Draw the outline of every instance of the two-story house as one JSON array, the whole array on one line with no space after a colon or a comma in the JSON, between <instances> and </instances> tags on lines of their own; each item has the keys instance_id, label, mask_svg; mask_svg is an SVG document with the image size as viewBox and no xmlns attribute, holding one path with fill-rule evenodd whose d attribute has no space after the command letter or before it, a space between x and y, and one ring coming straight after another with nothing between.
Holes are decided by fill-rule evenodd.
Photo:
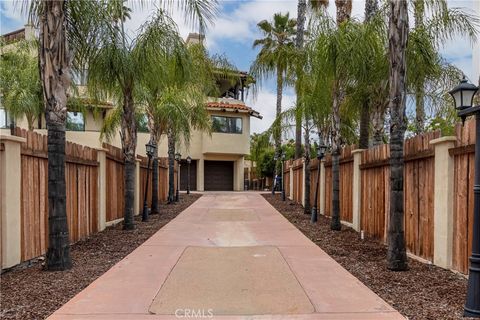
<instances>
[{"instance_id":1,"label":"two-story house","mask_svg":"<svg viewBox=\"0 0 480 320\"><path fill-rule=\"evenodd\" d=\"M193 131L189 147L179 146L177 151L182 155L181 168L180 172L181 190L186 190L188 178L190 176L190 190L207 191L239 191L244 189L244 160L250 149L250 117L262 118L258 112L247 106L244 102L249 76L244 72L239 72L238 82L232 84L231 81L219 79L217 81L220 93L220 97L211 97L206 106L212 122L212 134ZM114 108L113 104L106 102L82 112L75 110L68 110L67 132L66 134L67 140L84 145L101 148L100 132L106 115ZM138 132L137 154L145 155L145 145L149 140L149 133L145 130ZM25 35L33 35L34 31L28 27L8 34L10 44L17 39L25 39ZM10 120L4 109L0 105L0 127L8 128ZM159 157L167 157L167 137L162 137L159 147ZM34 130L46 134L45 121L42 115L37 122ZM187 44L196 41L201 41L203 36L196 34L190 34L186 40ZM120 135L118 134L108 143L121 148ZM16 119L16 125L27 129L27 122L23 119ZM81 77L73 77L79 86L83 85ZM186 161L187 156L192 159L189 166ZM2 130L3 135L8 130ZM84 100L88 106L88 99Z\"/></svg>"}]
</instances>

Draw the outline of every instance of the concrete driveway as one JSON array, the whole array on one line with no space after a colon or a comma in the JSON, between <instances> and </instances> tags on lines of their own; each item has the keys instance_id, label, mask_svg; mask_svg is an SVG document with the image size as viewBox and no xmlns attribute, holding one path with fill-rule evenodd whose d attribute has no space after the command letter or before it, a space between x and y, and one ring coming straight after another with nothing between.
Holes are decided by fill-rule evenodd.
<instances>
[{"instance_id":1,"label":"concrete driveway","mask_svg":"<svg viewBox=\"0 0 480 320\"><path fill-rule=\"evenodd\" d=\"M243 193L210 193L205 195L134 251L52 315L49 319L250 319L404 319L401 315L344 269L294 227L259 194L247 192Z\"/></svg>"}]
</instances>

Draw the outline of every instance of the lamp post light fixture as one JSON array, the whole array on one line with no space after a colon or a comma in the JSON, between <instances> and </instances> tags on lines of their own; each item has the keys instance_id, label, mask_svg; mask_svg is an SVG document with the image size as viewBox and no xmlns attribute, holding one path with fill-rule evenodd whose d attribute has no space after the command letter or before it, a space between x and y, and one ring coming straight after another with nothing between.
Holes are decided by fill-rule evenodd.
<instances>
[{"instance_id":1,"label":"lamp post light fixture","mask_svg":"<svg viewBox=\"0 0 480 320\"><path fill-rule=\"evenodd\" d=\"M281 183L281 189L282 201L285 201L286 199L285 193L284 176L284 163L286 156L284 152L282 152L281 156L282 166Z\"/></svg>"},{"instance_id":2,"label":"lamp post light fixture","mask_svg":"<svg viewBox=\"0 0 480 320\"><path fill-rule=\"evenodd\" d=\"M187 194L190 194L190 168L191 162L192 160L190 156L189 156L186 158L188 166L187 167Z\"/></svg>"},{"instance_id":3,"label":"lamp post light fixture","mask_svg":"<svg viewBox=\"0 0 480 320\"><path fill-rule=\"evenodd\" d=\"M179 193L180 175L180 169L181 165L180 163L181 159L181 155L180 153L176 153L175 155L175 159L177 162L177 182L176 189L175 202L178 202L179 200Z\"/></svg>"},{"instance_id":4,"label":"lamp post light fixture","mask_svg":"<svg viewBox=\"0 0 480 320\"><path fill-rule=\"evenodd\" d=\"M276 178L276 169L278 158L277 154L275 151L274 158L274 164L275 162L273 174L272 189L272 195L275 195Z\"/></svg>"},{"instance_id":5,"label":"lamp post light fixture","mask_svg":"<svg viewBox=\"0 0 480 320\"><path fill-rule=\"evenodd\" d=\"M147 168L147 172L145 186L144 199L144 203L142 215L142 221L148 221L148 209L147 198L149 181L150 163L152 158L155 153L156 147L151 140L145 145L146 147L146 154L148 158Z\"/></svg>"},{"instance_id":6,"label":"lamp post light fixture","mask_svg":"<svg viewBox=\"0 0 480 320\"><path fill-rule=\"evenodd\" d=\"M319 185L321 169L321 160L324 158L327 148L326 144L325 146L321 140L320 143L317 147L317 161L318 159L317 168L317 179L316 183L315 192L314 204L312 208L311 215L311 222L313 223L317 222L318 214L318 210L317 206L318 200Z\"/></svg>"},{"instance_id":7,"label":"lamp post light fixture","mask_svg":"<svg viewBox=\"0 0 480 320\"><path fill-rule=\"evenodd\" d=\"M473 106L473 99L479 88L474 85L469 83L464 77L458 86L451 90L449 93L453 97L458 116L464 121L469 116L475 116L476 126L475 161L474 192L474 205L473 228L472 251L470 258L470 262L468 283L466 301L464 308L464 316L471 317L480 318L480 105Z\"/></svg>"}]
</instances>

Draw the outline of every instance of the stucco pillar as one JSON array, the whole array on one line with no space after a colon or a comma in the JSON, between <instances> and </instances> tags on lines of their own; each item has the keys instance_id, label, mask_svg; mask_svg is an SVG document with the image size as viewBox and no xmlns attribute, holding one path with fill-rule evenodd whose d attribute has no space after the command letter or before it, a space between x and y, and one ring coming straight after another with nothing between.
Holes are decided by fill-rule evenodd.
<instances>
[{"instance_id":1,"label":"stucco pillar","mask_svg":"<svg viewBox=\"0 0 480 320\"><path fill-rule=\"evenodd\" d=\"M98 230L101 231L105 229L106 225L106 160L106 152L109 150L102 148L97 148L97 160L99 164L98 169L98 190L97 188L98 196Z\"/></svg>"},{"instance_id":2,"label":"stucco pillar","mask_svg":"<svg viewBox=\"0 0 480 320\"><path fill-rule=\"evenodd\" d=\"M320 165L320 196L319 213L323 215L325 214L325 204L326 196L325 191L327 186L325 185L326 179L325 180L326 174L325 165L325 161L326 160L322 159Z\"/></svg>"},{"instance_id":3,"label":"stucco pillar","mask_svg":"<svg viewBox=\"0 0 480 320\"><path fill-rule=\"evenodd\" d=\"M305 206L305 179L306 165L304 161L303 160L302 167L303 172L302 177L302 183L301 202L302 206Z\"/></svg>"},{"instance_id":4,"label":"stucco pillar","mask_svg":"<svg viewBox=\"0 0 480 320\"><path fill-rule=\"evenodd\" d=\"M0 135L0 186L1 230L2 252L2 269L11 267L21 262L21 143L27 140L18 136Z\"/></svg>"},{"instance_id":5,"label":"stucco pillar","mask_svg":"<svg viewBox=\"0 0 480 320\"><path fill-rule=\"evenodd\" d=\"M134 212L135 215L139 215L143 208L140 208L140 202L141 204L140 197L140 167L141 161L140 159L136 159L135 177L134 204L134 208L136 208L136 212Z\"/></svg>"},{"instance_id":6,"label":"stucco pillar","mask_svg":"<svg viewBox=\"0 0 480 320\"><path fill-rule=\"evenodd\" d=\"M430 144L434 145L435 149L434 172L434 257L434 264L444 268L451 268L452 262L453 238L453 212L454 190L454 160L449 153L449 149L453 148L457 137L451 136L430 140Z\"/></svg>"},{"instance_id":7,"label":"stucco pillar","mask_svg":"<svg viewBox=\"0 0 480 320\"><path fill-rule=\"evenodd\" d=\"M360 172L361 156L364 149L357 149L352 151L353 157L353 182L352 189L353 207L352 228L358 232L360 231L361 217L361 170Z\"/></svg>"},{"instance_id":8,"label":"stucco pillar","mask_svg":"<svg viewBox=\"0 0 480 320\"><path fill-rule=\"evenodd\" d=\"M236 186L235 191L243 191L244 189L244 158L243 156L236 161L235 160L236 172L235 174L236 178Z\"/></svg>"},{"instance_id":9,"label":"stucco pillar","mask_svg":"<svg viewBox=\"0 0 480 320\"><path fill-rule=\"evenodd\" d=\"M202 158L197 161L197 190L200 191L204 191L204 159Z\"/></svg>"},{"instance_id":10,"label":"stucco pillar","mask_svg":"<svg viewBox=\"0 0 480 320\"><path fill-rule=\"evenodd\" d=\"M290 167L289 182L289 189L290 187L289 198L291 200L293 200L294 181L293 168L293 162Z\"/></svg>"}]
</instances>

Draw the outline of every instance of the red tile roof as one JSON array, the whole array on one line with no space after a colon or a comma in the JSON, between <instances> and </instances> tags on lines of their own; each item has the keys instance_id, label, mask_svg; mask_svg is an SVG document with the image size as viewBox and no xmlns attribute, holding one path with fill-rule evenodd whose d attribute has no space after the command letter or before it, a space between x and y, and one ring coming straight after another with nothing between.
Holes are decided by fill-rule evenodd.
<instances>
[{"instance_id":1,"label":"red tile roof","mask_svg":"<svg viewBox=\"0 0 480 320\"><path fill-rule=\"evenodd\" d=\"M207 105L207 107L212 108L217 108L239 110L251 111L252 109L249 107L243 104L236 103L218 102L208 102Z\"/></svg>"}]
</instances>

